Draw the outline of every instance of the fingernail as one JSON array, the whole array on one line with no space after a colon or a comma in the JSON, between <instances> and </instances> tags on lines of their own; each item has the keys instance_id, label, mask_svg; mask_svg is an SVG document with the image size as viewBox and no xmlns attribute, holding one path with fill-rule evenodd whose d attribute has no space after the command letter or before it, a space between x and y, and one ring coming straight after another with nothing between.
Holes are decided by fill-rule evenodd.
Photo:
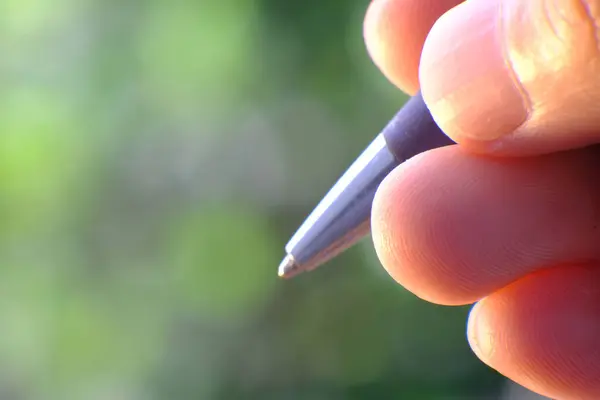
<instances>
[{"instance_id":1,"label":"fingernail","mask_svg":"<svg viewBox=\"0 0 600 400\"><path fill-rule=\"evenodd\" d=\"M524 123L527 117L527 108L524 98L507 62L503 56L499 0L467 0L441 17L433 28L426 42L421 61L420 76L422 94L436 121L445 132L455 138L465 138L482 141L492 141L510 133Z\"/></svg>"},{"instance_id":2,"label":"fingernail","mask_svg":"<svg viewBox=\"0 0 600 400\"><path fill-rule=\"evenodd\" d=\"M474 352L482 361L487 362L492 356L494 349L494 338L493 333L490 329L485 317L481 310L484 300L480 300L471 310L468 323L467 334L470 345Z\"/></svg>"}]
</instances>

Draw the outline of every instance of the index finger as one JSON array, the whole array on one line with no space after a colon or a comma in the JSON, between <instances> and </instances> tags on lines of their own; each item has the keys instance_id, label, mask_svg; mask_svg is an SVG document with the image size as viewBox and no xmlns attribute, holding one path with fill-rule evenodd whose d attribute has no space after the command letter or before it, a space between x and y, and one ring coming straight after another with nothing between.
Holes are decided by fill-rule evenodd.
<instances>
[{"instance_id":1,"label":"index finger","mask_svg":"<svg viewBox=\"0 0 600 400\"><path fill-rule=\"evenodd\" d=\"M366 14L364 24L364 36L367 49L373 61L388 79L406 93L415 94L419 87L418 71L421 54L426 37L437 19L448 10L462 2L462 0L372 0Z\"/></svg>"}]
</instances>

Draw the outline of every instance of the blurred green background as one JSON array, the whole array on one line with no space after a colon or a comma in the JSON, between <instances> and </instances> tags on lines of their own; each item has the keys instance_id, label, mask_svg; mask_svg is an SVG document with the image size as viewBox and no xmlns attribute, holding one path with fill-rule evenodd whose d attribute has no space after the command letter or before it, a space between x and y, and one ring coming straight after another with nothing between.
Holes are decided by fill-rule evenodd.
<instances>
[{"instance_id":1,"label":"blurred green background","mask_svg":"<svg viewBox=\"0 0 600 400\"><path fill-rule=\"evenodd\" d=\"M301 2L274 0L1 0L0 9L0 399L128 399L476 399L527 398L511 390L503 378L476 361L465 340L466 308L444 308L423 303L394 283L379 266L369 239L322 269L290 281L280 281L275 274L286 240L325 192L406 98L386 81L369 60L362 41L362 20L368 1L306 0Z\"/></svg>"}]
</instances>

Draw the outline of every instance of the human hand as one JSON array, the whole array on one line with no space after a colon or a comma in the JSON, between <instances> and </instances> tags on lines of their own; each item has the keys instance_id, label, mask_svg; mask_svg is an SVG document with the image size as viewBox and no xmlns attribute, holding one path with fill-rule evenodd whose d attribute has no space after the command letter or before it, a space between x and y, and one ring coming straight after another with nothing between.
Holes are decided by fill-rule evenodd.
<instances>
[{"instance_id":1,"label":"human hand","mask_svg":"<svg viewBox=\"0 0 600 400\"><path fill-rule=\"evenodd\" d=\"M538 393L556 399L600 399L600 146L590 146L600 142L600 0L373 0L365 20L365 39L372 58L386 76L404 91L413 95L419 88L437 123L458 145L429 151L402 164L382 183L374 202L372 221L373 238L381 262L394 279L421 298L438 304L459 305L478 302L470 313L467 337L478 358L504 375Z\"/></svg>"}]
</instances>

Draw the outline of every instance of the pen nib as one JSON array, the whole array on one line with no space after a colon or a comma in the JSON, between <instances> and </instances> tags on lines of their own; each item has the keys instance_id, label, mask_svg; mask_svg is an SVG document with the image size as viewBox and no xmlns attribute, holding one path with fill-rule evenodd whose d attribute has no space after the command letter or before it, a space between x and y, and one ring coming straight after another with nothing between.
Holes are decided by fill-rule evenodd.
<instances>
[{"instance_id":1,"label":"pen nib","mask_svg":"<svg viewBox=\"0 0 600 400\"><path fill-rule=\"evenodd\" d=\"M279 277L286 278L290 278L302 272L299 265L295 261L292 255L287 255L282 261L278 269L278 273Z\"/></svg>"}]
</instances>

